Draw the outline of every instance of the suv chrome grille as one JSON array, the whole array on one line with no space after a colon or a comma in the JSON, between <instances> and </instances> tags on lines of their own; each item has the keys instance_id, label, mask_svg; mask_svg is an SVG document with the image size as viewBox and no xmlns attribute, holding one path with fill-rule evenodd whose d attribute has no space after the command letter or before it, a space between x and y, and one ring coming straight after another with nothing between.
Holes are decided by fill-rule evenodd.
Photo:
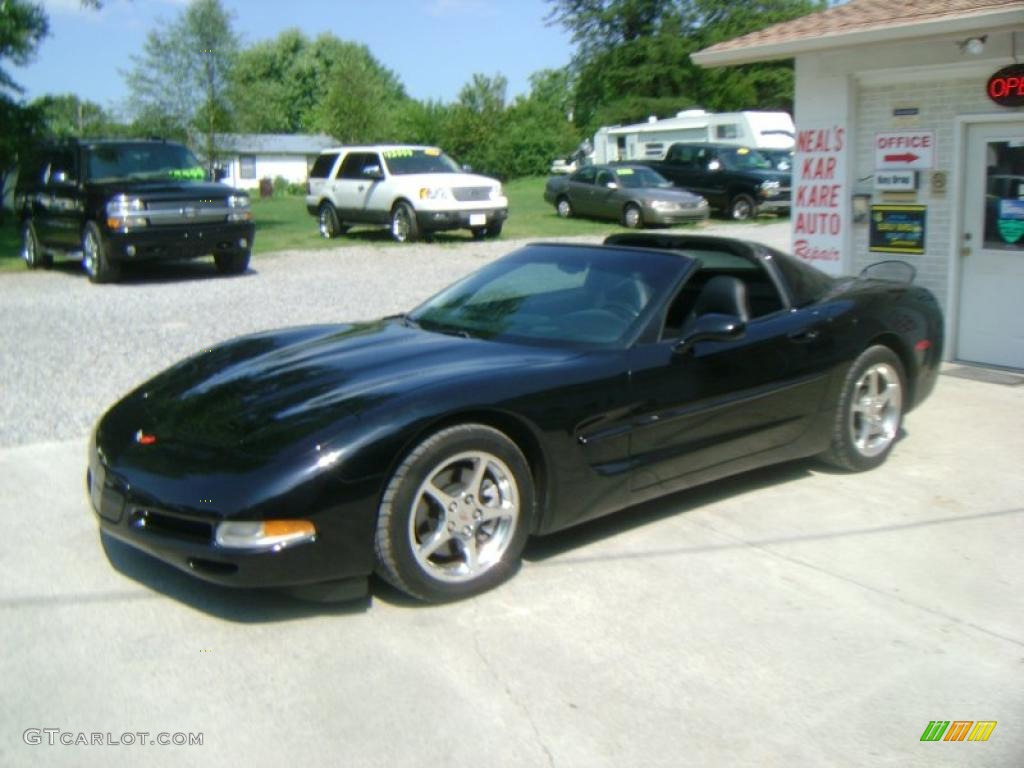
<instances>
[{"instance_id":1,"label":"suv chrome grille","mask_svg":"<svg viewBox=\"0 0 1024 768\"><path fill-rule=\"evenodd\" d=\"M217 222L224 221L229 211L224 200L180 200L176 201L154 201L148 202L144 215L148 217L153 225Z\"/></svg>"},{"instance_id":2,"label":"suv chrome grille","mask_svg":"<svg viewBox=\"0 0 1024 768\"><path fill-rule=\"evenodd\" d=\"M482 187L456 187L451 190L456 201L463 202L481 202L490 200L491 187L484 186Z\"/></svg>"}]
</instances>

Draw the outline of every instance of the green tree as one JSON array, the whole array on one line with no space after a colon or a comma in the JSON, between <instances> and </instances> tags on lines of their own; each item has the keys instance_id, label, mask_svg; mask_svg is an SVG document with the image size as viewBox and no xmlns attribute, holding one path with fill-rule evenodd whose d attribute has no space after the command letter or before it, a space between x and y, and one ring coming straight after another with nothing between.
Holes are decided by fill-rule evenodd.
<instances>
[{"instance_id":1,"label":"green tree","mask_svg":"<svg viewBox=\"0 0 1024 768\"><path fill-rule=\"evenodd\" d=\"M576 104L578 121L590 131L603 124L641 120L651 114L663 117L687 107L698 106L717 111L766 108L792 109L792 65L788 61L749 65L742 67L706 70L693 64L689 55L716 43L824 8L826 0L766 0L756 3L737 3L726 0L548 0L553 6L548 20L569 30L578 48L572 64L577 77Z\"/></svg>"},{"instance_id":2,"label":"green tree","mask_svg":"<svg viewBox=\"0 0 1024 768\"><path fill-rule=\"evenodd\" d=\"M365 45L341 40L330 34L324 34L311 41L299 31L293 29L282 32L276 39L260 43L240 53L235 66L229 91L239 130L251 132L324 132L346 141L393 140L401 109L408 99L398 77L376 60Z\"/></svg>"},{"instance_id":3,"label":"green tree","mask_svg":"<svg viewBox=\"0 0 1024 768\"><path fill-rule=\"evenodd\" d=\"M175 21L167 25L163 31L151 31L148 35L141 55L133 58L134 68L126 74L136 129L180 138L192 132L202 135L202 152L211 165L218 157L215 134L232 129L232 117L227 95L228 82L239 48L238 38L232 27L232 15L226 11L219 0L192 0Z\"/></svg>"},{"instance_id":4,"label":"green tree","mask_svg":"<svg viewBox=\"0 0 1024 768\"><path fill-rule=\"evenodd\" d=\"M123 135L127 133L127 127L120 125L99 105L70 93L57 95L49 94L34 100L30 105L37 110L42 119L44 133L51 138L92 137Z\"/></svg>"}]
</instances>

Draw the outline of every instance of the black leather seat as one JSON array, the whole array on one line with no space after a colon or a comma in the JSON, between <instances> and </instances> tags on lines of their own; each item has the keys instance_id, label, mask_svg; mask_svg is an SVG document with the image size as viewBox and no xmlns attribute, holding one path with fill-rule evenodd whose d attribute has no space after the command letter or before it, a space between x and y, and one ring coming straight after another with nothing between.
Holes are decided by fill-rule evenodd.
<instances>
[{"instance_id":1,"label":"black leather seat","mask_svg":"<svg viewBox=\"0 0 1024 768\"><path fill-rule=\"evenodd\" d=\"M708 280L699 293L693 309L682 326L679 336L686 336L698 317L708 314L719 314L737 316L744 323L748 321L750 315L745 284L736 277L725 275L717 275Z\"/></svg>"}]
</instances>

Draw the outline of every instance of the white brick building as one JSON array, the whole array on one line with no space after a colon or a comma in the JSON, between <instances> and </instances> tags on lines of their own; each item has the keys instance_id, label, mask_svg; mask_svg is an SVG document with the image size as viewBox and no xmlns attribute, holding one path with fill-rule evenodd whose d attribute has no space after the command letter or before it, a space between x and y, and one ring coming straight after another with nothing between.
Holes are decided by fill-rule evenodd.
<instances>
[{"instance_id":1,"label":"white brick building","mask_svg":"<svg viewBox=\"0 0 1024 768\"><path fill-rule=\"evenodd\" d=\"M708 48L693 57L703 66L729 65L784 58L795 59L795 119L798 135L798 155L794 175L793 250L832 273L848 273L885 258L900 258L916 266L919 282L934 291L946 312L946 358L1024 369L1024 175L1024 65L1024 3L989 0L931 0L898 4L887 0L852 0L845 4Z\"/></svg>"}]
</instances>

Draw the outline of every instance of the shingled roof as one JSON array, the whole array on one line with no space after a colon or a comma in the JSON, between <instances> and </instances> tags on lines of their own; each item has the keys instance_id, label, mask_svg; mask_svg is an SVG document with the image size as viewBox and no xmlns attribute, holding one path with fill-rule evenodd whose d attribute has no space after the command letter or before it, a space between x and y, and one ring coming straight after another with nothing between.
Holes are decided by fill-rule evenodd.
<instances>
[{"instance_id":1,"label":"shingled roof","mask_svg":"<svg viewBox=\"0 0 1024 768\"><path fill-rule=\"evenodd\" d=\"M896 0L851 0L847 3L717 44L693 55L693 60L700 65L736 64L790 57L797 53L821 50L864 42L919 39L930 35L982 29L990 25L994 28L1005 28L1007 24L1024 26L1024 2L1001 0L919 0L915 2L900 2Z\"/></svg>"}]
</instances>

